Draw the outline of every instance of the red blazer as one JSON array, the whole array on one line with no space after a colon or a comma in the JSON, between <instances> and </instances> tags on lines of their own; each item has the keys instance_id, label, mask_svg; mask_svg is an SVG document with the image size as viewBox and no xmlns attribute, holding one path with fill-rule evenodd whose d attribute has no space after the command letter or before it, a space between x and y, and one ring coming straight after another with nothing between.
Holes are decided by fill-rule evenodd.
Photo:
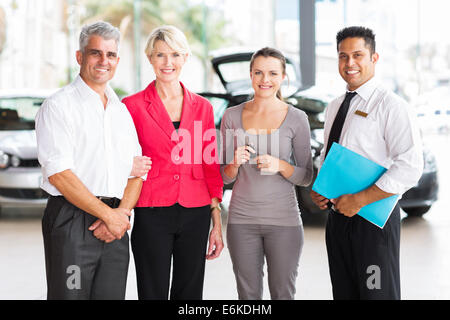
<instances>
[{"instance_id":1,"label":"red blazer","mask_svg":"<svg viewBox=\"0 0 450 320\"><path fill-rule=\"evenodd\" d=\"M151 157L152 166L143 185L136 207L150 207L171 206L177 202L184 207L200 207L211 203L211 198L216 197L222 201L223 186L218 159L217 139L215 130L213 109L208 100L187 90L181 82L184 93L180 128L177 133L155 87L155 80L146 89L131 96L124 98L123 102L127 107L133 119L137 132L143 155Z\"/></svg>"}]
</instances>

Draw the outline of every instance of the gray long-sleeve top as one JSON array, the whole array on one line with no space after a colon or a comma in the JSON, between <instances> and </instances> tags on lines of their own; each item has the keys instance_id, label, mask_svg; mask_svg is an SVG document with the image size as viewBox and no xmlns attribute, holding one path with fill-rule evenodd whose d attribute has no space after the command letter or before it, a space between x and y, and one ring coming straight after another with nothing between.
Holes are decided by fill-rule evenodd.
<instances>
[{"instance_id":1,"label":"gray long-sleeve top","mask_svg":"<svg viewBox=\"0 0 450 320\"><path fill-rule=\"evenodd\" d=\"M312 182L313 170L310 142L310 129L306 114L302 111L290 105L286 116L279 129L267 134L257 135L246 133L242 124L242 111L244 107L244 103L237 106L227 109L223 117L221 126L222 144L222 158L221 173L225 184L229 184L235 181L233 189L229 211L228 223L235 224L258 224L282 226L296 226L301 224L298 205L296 196L295 185L306 186ZM272 156L288 162L294 166L294 173L288 178L284 178L280 173L274 174L263 173L258 169L254 160L240 166L236 179L229 178L224 171L225 166L233 161L235 149L246 144L252 145L258 155L268 154Z\"/></svg>"}]
</instances>

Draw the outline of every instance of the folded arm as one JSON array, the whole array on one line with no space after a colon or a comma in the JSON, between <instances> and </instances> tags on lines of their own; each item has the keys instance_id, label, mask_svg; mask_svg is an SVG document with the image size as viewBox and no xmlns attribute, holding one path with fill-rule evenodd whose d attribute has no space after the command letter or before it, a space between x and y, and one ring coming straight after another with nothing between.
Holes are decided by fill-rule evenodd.
<instances>
[{"instance_id":1,"label":"folded arm","mask_svg":"<svg viewBox=\"0 0 450 320\"><path fill-rule=\"evenodd\" d=\"M369 204L386 198L394 195L395 194L385 192L378 187L375 184L370 187L358 193L354 194L350 194L344 195L336 199L329 200L334 204L335 209L339 212L348 217L351 217L357 214L361 209L363 207Z\"/></svg>"},{"instance_id":2,"label":"folded arm","mask_svg":"<svg viewBox=\"0 0 450 320\"><path fill-rule=\"evenodd\" d=\"M423 168L423 163L422 144L419 133L415 125L414 119L408 110L407 106L399 104L389 108L389 113L387 117L385 133L385 141L389 156L393 162L386 172L380 178L377 182L370 187L356 194L344 195L337 199L332 199L336 209L340 212L347 216L353 216L364 206L374 202L397 194L401 195L416 184L422 174Z\"/></svg>"}]
</instances>

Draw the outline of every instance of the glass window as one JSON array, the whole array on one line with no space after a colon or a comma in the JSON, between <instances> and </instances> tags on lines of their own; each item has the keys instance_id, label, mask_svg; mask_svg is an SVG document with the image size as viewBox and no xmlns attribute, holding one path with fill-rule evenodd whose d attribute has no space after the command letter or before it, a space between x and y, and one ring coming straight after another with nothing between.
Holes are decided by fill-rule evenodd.
<instances>
[{"instance_id":1,"label":"glass window","mask_svg":"<svg viewBox=\"0 0 450 320\"><path fill-rule=\"evenodd\" d=\"M224 80L229 83L231 82L242 81L249 81L249 72L250 62L248 61L241 61L237 62L233 62L220 64L219 67L220 73L221 73Z\"/></svg>"},{"instance_id":2,"label":"glass window","mask_svg":"<svg viewBox=\"0 0 450 320\"><path fill-rule=\"evenodd\" d=\"M213 107L215 126L217 127L219 126L224 113L229 104L229 101L223 98L215 97L211 97L206 96L205 98L207 98Z\"/></svg>"},{"instance_id":3,"label":"glass window","mask_svg":"<svg viewBox=\"0 0 450 320\"><path fill-rule=\"evenodd\" d=\"M0 130L30 130L34 129L35 123L34 121L36 114L44 99L42 98L31 98L25 97L23 98L0 98Z\"/></svg>"}]
</instances>

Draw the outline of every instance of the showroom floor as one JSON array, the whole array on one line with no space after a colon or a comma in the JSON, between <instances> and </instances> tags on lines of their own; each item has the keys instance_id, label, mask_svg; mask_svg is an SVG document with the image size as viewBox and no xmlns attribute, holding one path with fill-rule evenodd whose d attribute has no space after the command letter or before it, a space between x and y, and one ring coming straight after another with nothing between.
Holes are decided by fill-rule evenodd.
<instances>
[{"instance_id":1,"label":"showroom floor","mask_svg":"<svg viewBox=\"0 0 450 320\"><path fill-rule=\"evenodd\" d=\"M450 197L446 196L450 190L449 183L443 177L450 177L450 170L443 165L450 162L450 154L440 151L443 145L450 145L450 139L446 137L439 137L432 141L430 147L435 150L440 171L440 199L423 218L407 218L403 214L401 240L401 275L403 299L450 299L450 211ZM44 256L40 222L41 211L14 210L4 210L0 223L0 299L46 299L46 290ZM332 299L324 237L324 217L318 217L305 226L305 243L300 263L296 299ZM233 271L228 253L225 248L221 257L213 261L207 261L204 292L204 299L237 299ZM131 259L127 292L127 299L137 299L136 282L133 261ZM270 299L266 284L264 298Z\"/></svg>"}]
</instances>

